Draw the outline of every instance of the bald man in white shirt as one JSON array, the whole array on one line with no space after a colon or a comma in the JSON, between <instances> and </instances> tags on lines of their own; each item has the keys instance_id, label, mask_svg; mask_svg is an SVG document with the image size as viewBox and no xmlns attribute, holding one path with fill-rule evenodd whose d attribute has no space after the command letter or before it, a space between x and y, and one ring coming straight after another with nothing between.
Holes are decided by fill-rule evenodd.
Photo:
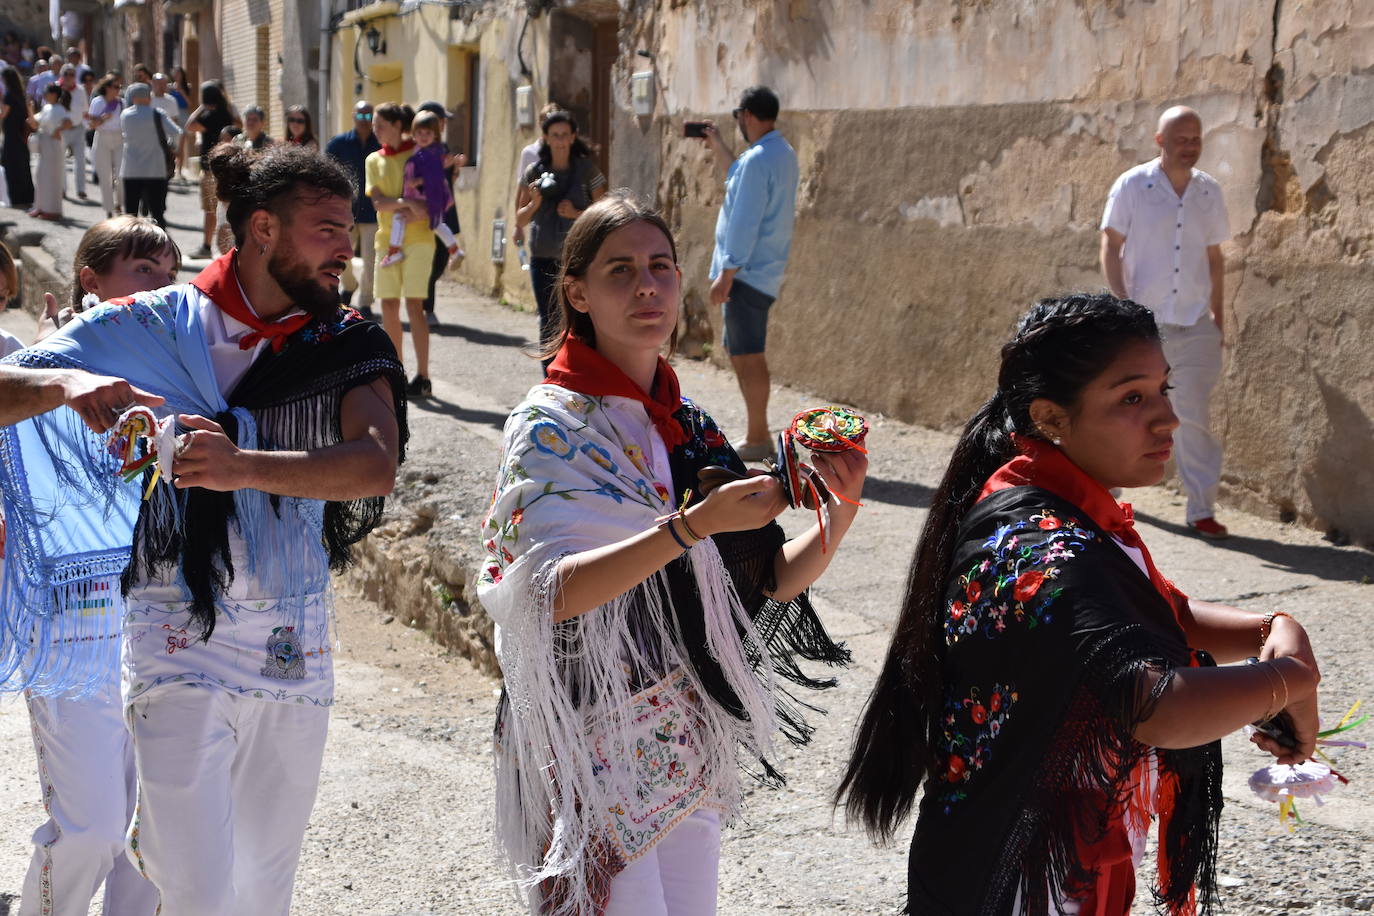
<instances>
[{"instance_id":1,"label":"bald man in white shirt","mask_svg":"<svg viewBox=\"0 0 1374 916\"><path fill-rule=\"evenodd\" d=\"M1202 121L1195 110L1179 105L1162 113L1155 138L1160 157L1131 169L1118 178L1110 193L1102 220L1101 265L1110 290L1118 297L1131 299L1154 311L1171 369L1172 401L1181 423L1175 435L1175 455L1178 474L1187 498L1186 521L1192 532L1212 540L1228 537L1227 529L1215 519L1214 506L1221 472L1222 450L1210 427L1209 400L1221 372L1224 319L1224 259L1220 247L1230 236L1227 212L1219 184L1211 176L1195 167L1202 150Z\"/></svg>"}]
</instances>

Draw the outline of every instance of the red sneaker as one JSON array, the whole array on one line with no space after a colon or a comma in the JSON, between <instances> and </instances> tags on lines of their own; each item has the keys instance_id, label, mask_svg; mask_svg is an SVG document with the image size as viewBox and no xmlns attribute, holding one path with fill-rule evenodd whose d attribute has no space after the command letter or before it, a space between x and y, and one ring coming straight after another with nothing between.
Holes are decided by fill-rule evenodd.
<instances>
[{"instance_id":1,"label":"red sneaker","mask_svg":"<svg viewBox=\"0 0 1374 916\"><path fill-rule=\"evenodd\" d=\"M1229 538L1229 531L1225 526L1216 521L1215 517L1208 517L1189 523L1189 527L1200 536L1207 539L1217 540Z\"/></svg>"}]
</instances>

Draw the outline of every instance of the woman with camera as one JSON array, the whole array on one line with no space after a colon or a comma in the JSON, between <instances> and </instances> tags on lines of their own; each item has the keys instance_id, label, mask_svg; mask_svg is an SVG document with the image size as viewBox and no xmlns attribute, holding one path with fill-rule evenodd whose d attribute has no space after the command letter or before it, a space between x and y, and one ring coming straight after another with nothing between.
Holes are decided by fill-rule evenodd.
<instances>
[{"instance_id":1,"label":"woman with camera","mask_svg":"<svg viewBox=\"0 0 1374 916\"><path fill-rule=\"evenodd\" d=\"M556 111L548 114L541 121L542 138L537 161L525 172L523 185L518 189L516 219L519 230L529 226L531 279L538 307L540 350L547 349L553 324L552 293L559 270L562 245L573 223L582 212L606 193L606 179L599 170L586 143L577 137L577 123L568 111ZM544 359L543 365L546 371L550 360Z\"/></svg>"}]
</instances>

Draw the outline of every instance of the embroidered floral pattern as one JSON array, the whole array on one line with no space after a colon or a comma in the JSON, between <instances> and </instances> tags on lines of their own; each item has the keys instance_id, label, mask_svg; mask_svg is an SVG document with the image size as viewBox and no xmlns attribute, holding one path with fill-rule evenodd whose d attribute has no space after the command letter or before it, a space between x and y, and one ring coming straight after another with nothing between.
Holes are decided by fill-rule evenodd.
<instances>
[{"instance_id":1,"label":"embroidered floral pattern","mask_svg":"<svg viewBox=\"0 0 1374 916\"><path fill-rule=\"evenodd\" d=\"M1079 555L1087 544L1098 539L1098 535L1082 527L1078 520L1054 515L1046 510L1014 524L1001 526L984 544L985 553L957 579L963 591L948 602L945 618L945 633L947 646L975 633L993 639L1013 625L1031 629L1053 621L1052 605L1062 592L1057 580L1064 563Z\"/></svg>"},{"instance_id":2,"label":"embroidered floral pattern","mask_svg":"<svg viewBox=\"0 0 1374 916\"><path fill-rule=\"evenodd\" d=\"M662 512L670 508L673 498L667 487L651 477L641 448L633 445L622 450L629 464L622 464L614 453L592 437L597 435L589 426L564 424L536 403L522 413L528 424L528 447L512 450L500 474L491 505L494 509L497 495L513 483L532 479L526 464L532 466L545 454L576 465L583 461L584 476L595 486L565 486L547 480L538 492L522 494L508 517L501 518L489 513L481 528L488 557L478 581L492 585L501 581L505 567L514 561L520 539L520 527L526 512L534 511L538 502L550 497L569 501L598 496L622 505L627 500ZM563 400L553 391L542 392L539 397L586 418L601 408L600 399L576 394Z\"/></svg>"},{"instance_id":3,"label":"embroidered floral pattern","mask_svg":"<svg viewBox=\"0 0 1374 916\"><path fill-rule=\"evenodd\" d=\"M710 793L702 767L693 727L697 720L694 710L701 700L690 688L687 677L680 670L632 698L631 727L638 736L627 761L624 754L614 753L607 735L598 735L594 746L593 771L601 777L613 768L629 768L632 772L626 783L633 786L634 798L616 799L607 809L609 832L619 855L627 861L633 861L672 825L709 799Z\"/></svg>"},{"instance_id":4,"label":"embroidered floral pattern","mask_svg":"<svg viewBox=\"0 0 1374 916\"><path fill-rule=\"evenodd\" d=\"M942 725L945 768L941 774L939 791L944 799L944 813L949 814L958 802L968 795L961 787L991 761L994 743L1010 718L1012 707L1021 699L1014 685L994 684L990 690L984 691L975 686L966 691L964 697L954 693L946 701Z\"/></svg>"}]
</instances>

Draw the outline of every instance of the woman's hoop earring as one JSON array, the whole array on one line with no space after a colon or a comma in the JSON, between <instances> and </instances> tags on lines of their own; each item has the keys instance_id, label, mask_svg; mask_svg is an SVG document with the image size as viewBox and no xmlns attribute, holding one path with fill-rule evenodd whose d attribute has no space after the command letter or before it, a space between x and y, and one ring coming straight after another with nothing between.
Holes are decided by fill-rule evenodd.
<instances>
[{"instance_id":1,"label":"woman's hoop earring","mask_svg":"<svg viewBox=\"0 0 1374 916\"><path fill-rule=\"evenodd\" d=\"M267 246L263 244L259 244L259 255L265 255L267 251Z\"/></svg>"}]
</instances>

